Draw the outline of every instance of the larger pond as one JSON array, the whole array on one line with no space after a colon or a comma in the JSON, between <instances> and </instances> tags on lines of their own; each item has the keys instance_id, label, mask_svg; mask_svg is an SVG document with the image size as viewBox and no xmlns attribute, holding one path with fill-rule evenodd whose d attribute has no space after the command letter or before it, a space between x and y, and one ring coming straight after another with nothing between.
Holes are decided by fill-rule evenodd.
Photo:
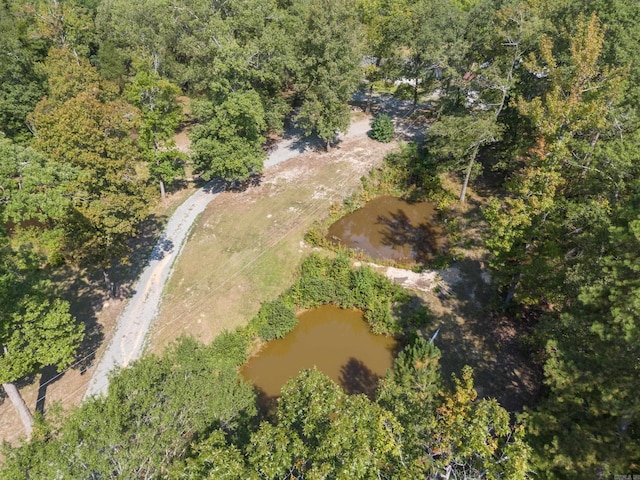
<instances>
[{"instance_id":1,"label":"larger pond","mask_svg":"<svg viewBox=\"0 0 640 480\"><path fill-rule=\"evenodd\" d=\"M408 202L402 199L390 196L380 196L369 202L359 209L341 218L328 229L328 239L352 249L361 250L374 260L387 260L406 263L424 263L430 261L444 244L443 230L435 220L436 211L433 202Z\"/></svg>"},{"instance_id":2,"label":"larger pond","mask_svg":"<svg viewBox=\"0 0 640 480\"><path fill-rule=\"evenodd\" d=\"M336 306L326 305L300 314L297 326L283 338L268 342L258 355L251 358L240 370L244 378L254 383L267 398L279 396L281 388L288 379L297 375L300 370L316 367L343 387L347 393L364 393L373 397L378 381L392 365L397 345L396 340L391 337L375 335L370 332L368 323L364 320L362 312L357 310L343 310Z\"/></svg>"}]
</instances>

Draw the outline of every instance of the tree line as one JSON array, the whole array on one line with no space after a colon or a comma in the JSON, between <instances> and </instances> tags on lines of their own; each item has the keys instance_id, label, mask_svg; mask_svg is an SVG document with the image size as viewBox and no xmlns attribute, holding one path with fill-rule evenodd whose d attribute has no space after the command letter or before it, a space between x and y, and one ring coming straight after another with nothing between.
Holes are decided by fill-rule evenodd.
<instances>
[{"instance_id":1,"label":"tree line","mask_svg":"<svg viewBox=\"0 0 640 480\"><path fill-rule=\"evenodd\" d=\"M0 4L0 243L3 254L0 265L0 378L6 386L45 365L69 366L83 333L49 276L62 265L99 268L110 286L112 267L128 261L131 238L137 234L153 203L182 173L187 160L204 179L242 180L261 172L266 135L281 131L285 121L293 121L329 146L349 122L348 100L364 78L369 88L389 88L397 78L410 80L395 93L419 105L424 94L435 92L425 139L412 160L415 181L427 183L434 174L446 172L460 178L459 202L467 202L468 188L490 174L492 198L483 214L488 226L484 240L489 250L500 310L511 316L536 319L530 346L544 369L544 397L522 417L523 440L530 452L525 470L543 478L585 478L638 472L640 442L639 361L640 335L638 117L640 66L638 61L640 5L627 1L387 0L230 0L224 1L170 0L3 0ZM223 457L246 469L247 430L214 434L193 468L211 469ZM323 415L294 419L278 411L279 421L270 427L269 438L289 438L292 443L278 454L312 451L303 446ZM171 143L175 130L185 118L180 101L182 95L191 98L192 150L188 159ZM289 462L299 478L321 476L324 463L320 459ZM398 403L387 430L370 435L392 435L396 424L409 429ZM333 410L348 409L362 400L348 400L333 390ZM332 392L316 374L306 374L305 381ZM285 474L275 466L259 474L267 479ZM302 428L295 436L278 428ZM391 442L385 456L399 452ZM181 449L176 458L192 458Z\"/></svg>"}]
</instances>

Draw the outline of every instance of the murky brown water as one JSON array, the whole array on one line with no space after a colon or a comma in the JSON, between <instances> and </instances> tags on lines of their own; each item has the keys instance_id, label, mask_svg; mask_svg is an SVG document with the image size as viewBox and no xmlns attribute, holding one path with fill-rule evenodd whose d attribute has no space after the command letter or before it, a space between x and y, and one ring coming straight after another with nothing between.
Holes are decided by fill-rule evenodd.
<instances>
[{"instance_id":1,"label":"murky brown water","mask_svg":"<svg viewBox=\"0 0 640 480\"><path fill-rule=\"evenodd\" d=\"M357 310L343 310L336 306L326 305L300 314L298 325L283 338L268 342L260 353L248 361L241 369L242 376L259 387L267 397L277 397L284 383L303 369L316 367L342 386L347 393L365 393L373 397L378 381L392 365L397 344L396 339L372 334L361 312Z\"/></svg>"},{"instance_id":2,"label":"murky brown water","mask_svg":"<svg viewBox=\"0 0 640 480\"><path fill-rule=\"evenodd\" d=\"M361 208L337 221L330 227L327 235L330 240L352 249L361 250L374 260L389 260L410 263L423 263L433 259L438 250L444 245L443 229L435 222L435 208L432 202L421 202L411 203L392 196L381 196L369 202Z\"/></svg>"}]
</instances>

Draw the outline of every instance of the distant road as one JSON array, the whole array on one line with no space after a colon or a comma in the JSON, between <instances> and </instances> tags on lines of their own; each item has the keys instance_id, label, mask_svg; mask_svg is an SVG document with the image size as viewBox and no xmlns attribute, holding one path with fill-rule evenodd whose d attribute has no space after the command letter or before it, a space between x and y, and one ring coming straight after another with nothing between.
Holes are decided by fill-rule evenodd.
<instances>
[{"instance_id":1,"label":"distant road","mask_svg":"<svg viewBox=\"0 0 640 480\"><path fill-rule=\"evenodd\" d=\"M84 398L107 393L109 374L115 367L124 367L141 356L150 326L157 315L163 289L172 272L174 263L180 254L190 231L197 218L220 191L215 181L209 183L189 197L172 215L152 252L145 268L132 289L134 293L117 322L114 334L107 348L96 366L84 397ZM300 155L306 151L311 150L317 142L307 141L294 134L285 136L269 154L265 164L265 169ZM352 123L347 134L341 138L350 138L365 135L369 129L369 119L365 118Z\"/></svg>"}]
</instances>

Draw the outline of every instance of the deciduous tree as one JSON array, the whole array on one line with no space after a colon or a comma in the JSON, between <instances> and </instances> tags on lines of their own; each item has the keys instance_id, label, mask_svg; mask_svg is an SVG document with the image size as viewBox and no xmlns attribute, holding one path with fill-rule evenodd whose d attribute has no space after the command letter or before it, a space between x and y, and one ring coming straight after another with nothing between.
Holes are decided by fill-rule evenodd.
<instances>
[{"instance_id":1,"label":"deciduous tree","mask_svg":"<svg viewBox=\"0 0 640 480\"><path fill-rule=\"evenodd\" d=\"M177 100L180 90L176 85L160 77L158 73L140 63L137 73L132 82L126 87L125 95L128 101L141 110L142 116L138 139L149 167L149 172L152 177L159 185L162 199L165 199L165 184L174 181L177 176L184 173L183 165L185 160L185 155L175 149L174 135L182 117L182 109Z\"/></svg>"},{"instance_id":2,"label":"deciduous tree","mask_svg":"<svg viewBox=\"0 0 640 480\"><path fill-rule=\"evenodd\" d=\"M577 19L575 32L569 40L569 56L566 62L560 63L553 51L553 44L547 36L542 39L540 50L540 60L532 56L527 63L528 69L546 85L543 94L528 100L522 97L518 103L521 112L531 119L536 129L537 140L524 159L523 167L515 173L510 185L512 195L505 200L501 208L497 202L487 211L492 228L492 235L488 242L504 272L511 271L512 278L505 305L513 298L515 286L523 280L521 266L526 265L539 273L527 277L542 285L557 285L549 281L540 283L542 264L535 259L546 262L547 256L532 255L537 248L555 240L547 234L560 219L568 205L564 200L582 189L582 185L594 171L602 175L602 170L592 164L601 139L612 135L616 124L610 113L620 98L620 88L624 71L603 65L601 59L604 36L604 29L594 14L588 19L581 17ZM602 197L594 204L606 208L607 201ZM615 162L608 162L607 169L616 171ZM597 200L598 194L592 193L591 197Z\"/></svg>"},{"instance_id":3,"label":"deciduous tree","mask_svg":"<svg viewBox=\"0 0 640 480\"><path fill-rule=\"evenodd\" d=\"M505 478L527 479L529 451L522 438L522 428L512 429L509 424L509 414L493 399L478 399L473 386L472 370L468 367L464 368L459 378L454 377L454 386L452 390L443 384L439 370L440 352L432 343L418 337L398 355L393 368L381 382L377 401L396 416L404 429L399 438L402 448L402 462L397 462L390 467L395 475L402 478L474 478L483 475L493 478Z\"/></svg>"},{"instance_id":4,"label":"deciduous tree","mask_svg":"<svg viewBox=\"0 0 640 480\"><path fill-rule=\"evenodd\" d=\"M45 78L36 65L45 58L49 46L47 41L34 38L30 35L31 19L23 14L17 2L1 2L0 7L0 130L11 138L24 141L31 137L25 119L45 93Z\"/></svg>"},{"instance_id":5,"label":"deciduous tree","mask_svg":"<svg viewBox=\"0 0 640 480\"><path fill-rule=\"evenodd\" d=\"M428 129L428 148L429 154L437 158L441 168L451 171L463 171L464 175L459 198L461 204L465 202L467 188L470 180L478 174L479 166L476 161L479 152L482 147L496 142L500 139L504 127L498 122L494 112L480 112L457 116L448 115L442 117Z\"/></svg>"},{"instance_id":6,"label":"deciduous tree","mask_svg":"<svg viewBox=\"0 0 640 480\"><path fill-rule=\"evenodd\" d=\"M203 102L194 107L194 114L203 122L194 128L192 134L192 159L198 170L206 180L218 177L230 181L245 180L254 174L258 174L262 171L265 154L262 148L266 126L264 110L257 92L251 90L244 92L231 92L219 105L212 102Z\"/></svg>"},{"instance_id":7,"label":"deciduous tree","mask_svg":"<svg viewBox=\"0 0 640 480\"><path fill-rule=\"evenodd\" d=\"M64 225L72 205L73 187L78 179L79 171L71 165L54 163L30 147L24 147L15 144L0 134L0 202L5 206L0 211L0 221L9 228L14 243L30 243L35 250L48 257L49 262L55 265L59 260L61 251L64 247Z\"/></svg>"},{"instance_id":8,"label":"deciduous tree","mask_svg":"<svg viewBox=\"0 0 640 480\"><path fill-rule=\"evenodd\" d=\"M339 478L371 478L379 475L389 462L397 460L401 450L396 438L402 429L392 414L369 400L363 395L348 396L327 377L315 370L302 372L284 386L277 410L278 425L264 422L252 437L248 453L252 467L264 478L280 478L284 475L302 476L310 478L332 477Z\"/></svg>"},{"instance_id":9,"label":"deciduous tree","mask_svg":"<svg viewBox=\"0 0 640 480\"><path fill-rule=\"evenodd\" d=\"M297 20L291 24L289 33L296 42L296 53L299 60L295 71L297 84L296 89L302 104L296 119L308 134L316 134L323 140L328 150L338 131L346 132L350 123L349 108L347 103L362 77L358 67L361 60L360 25L358 24L353 5L341 1L331 0L313 0L309 2L296 1L291 8L292 14Z\"/></svg>"},{"instance_id":10,"label":"deciduous tree","mask_svg":"<svg viewBox=\"0 0 640 480\"><path fill-rule=\"evenodd\" d=\"M156 478L166 476L172 463L184 459L191 442L214 432L214 437L209 445L214 444L219 431L232 432L242 415L250 417L255 413L253 389L241 380L235 367L222 368L215 359L214 350L190 340L183 340L172 347L162 359L150 355L113 374L107 396L89 399L76 409L59 425L43 426L49 431L23 449L11 450L1 472L9 478L31 478L31 472L39 472L40 478L78 478L93 477L116 478ZM47 458L36 453L43 450L51 452ZM233 461L233 450L226 455Z\"/></svg>"},{"instance_id":11,"label":"deciduous tree","mask_svg":"<svg viewBox=\"0 0 640 480\"><path fill-rule=\"evenodd\" d=\"M35 137L32 145L54 162L72 166L80 172L72 190L72 208L64 223L65 241L62 253L67 260L84 265L90 264L102 268L108 284L108 271L114 262L126 260L129 250L128 241L137 231L139 223L146 215L147 198L143 182L136 169L143 160L140 148L132 136L139 126L140 112L130 104L115 98L115 87L107 83L83 83L83 78L91 79L92 75L76 75L68 83L62 82L59 91L66 93L41 100L30 118ZM64 54L64 58L72 65L76 64L75 55ZM93 67L85 64L82 69L91 72Z\"/></svg>"},{"instance_id":12,"label":"deciduous tree","mask_svg":"<svg viewBox=\"0 0 640 480\"><path fill-rule=\"evenodd\" d=\"M31 436L33 425L33 418L14 383L28 375L37 373L42 366L54 365L59 369L63 369L72 363L76 350L84 336L84 326L76 322L69 312L69 303L52 297L50 285L45 281L39 280L33 265L32 254L24 249L21 253L13 252L2 237L0 241L1 256L0 265L0 382L19 413L24 425L27 437Z\"/></svg>"}]
</instances>

